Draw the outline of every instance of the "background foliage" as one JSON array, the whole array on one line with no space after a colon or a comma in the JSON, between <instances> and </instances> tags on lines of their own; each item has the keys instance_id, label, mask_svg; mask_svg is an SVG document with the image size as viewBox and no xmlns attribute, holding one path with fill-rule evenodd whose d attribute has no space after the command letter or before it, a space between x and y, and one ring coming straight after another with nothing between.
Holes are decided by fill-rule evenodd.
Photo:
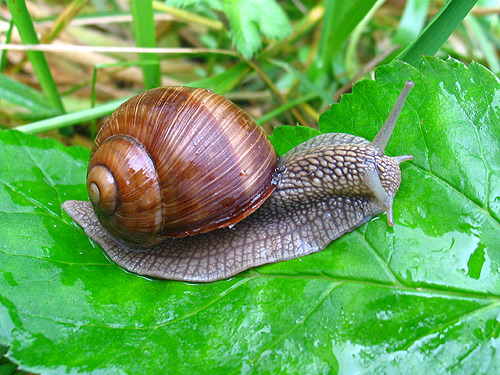
<instances>
[{"instance_id":1,"label":"background foliage","mask_svg":"<svg viewBox=\"0 0 500 375\"><path fill-rule=\"evenodd\" d=\"M0 7L0 36L5 44L38 44L52 52L21 52L5 46L0 60L0 124L24 132L44 132L42 139L11 130L0 132L0 291L0 343L6 356L0 363L0 375L14 372L18 363L22 369L47 374L78 373L345 373L354 374L419 373L484 374L498 372L499 308L500 136L498 104L498 1L480 1L463 20L476 1L334 1L243 1L209 0L135 2L74 0L70 3L8 1ZM386 152L391 155L412 154L415 160L403 165L403 183L395 204L396 225L392 231L380 217L334 242L323 252L299 259L252 269L228 280L202 285L152 280L126 273L110 261L59 208L65 199L86 199L84 180L89 145L101 119L123 100L149 86L178 84L206 87L226 95L249 111L266 130L280 154L319 132L348 132L371 140L385 119L405 79L417 82ZM153 55L116 49L133 46L158 48ZM376 65L375 81L362 80L341 102L330 107L361 78L373 78ZM420 56L435 53L447 61ZM60 143L86 146L67 148ZM259 11L265 6L272 18ZM393 60L397 55L407 63Z\"/></svg>"}]
</instances>

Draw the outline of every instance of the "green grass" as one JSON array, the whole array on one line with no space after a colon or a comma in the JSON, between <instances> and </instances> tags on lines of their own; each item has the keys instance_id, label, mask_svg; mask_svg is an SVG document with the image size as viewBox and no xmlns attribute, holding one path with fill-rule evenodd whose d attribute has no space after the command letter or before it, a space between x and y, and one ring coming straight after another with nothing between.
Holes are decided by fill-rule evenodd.
<instances>
[{"instance_id":1,"label":"green grass","mask_svg":"<svg viewBox=\"0 0 500 375\"><path fill-rule=\"evenodd\" d=\"M145 89L161 86L162 82L203 87L231 96L255 109L256 116L269 132L278 124L300 124L315 127L319 114L356 80L372 76L374 68L397 57L415 66L423 55L455 56L465 62L476 60L488 65L496 72L500 69L498 54L500 47L498 14L487 16L470 16L464 28L462 22L477 1L473 0L451 0L445 3L427 0L410 0L403 9L374 0L342 1L328 0L323 3L308 1L298 4L269 2L270 7L280 6L280 10L264 22L249 22L256 14L261 0L235 1L229 9L222 0L207 2L173 0L167 3L132 0L126 5L103 0L86 4L80 0L61 8L55 3L47 2L48 8L59 9L43 21L54 26L49 41L64 36L60 43L70 40L89 46L133 46L151 48L158 46L172 48L172 53L145 53L131 54L96 51L95 55L85 55L82 61L65 56L58 62L56 51L49 66L42 51L26 51L33 73L20 63L7 62L10 52L2 51L1 68L5 75L0 80L0 96L7 104L0 111L0 126L15 127L37 120L31 131L39 131L73 125L75 121L49 121L53 116L64 113L62 95L68 111L74 114L83 111L82 120L94 122L101 114L88 109L121 100ZM38 44L39 20L32 21L24 1L7 0L7 4L24 44ZM446 42L455 31L454 44ZM466 50L454 48L459 40ZM399 49L382 59L397 44ZM135 67L142 73L126 73ZM34 79L26 81L25 77L34 73ZM209 51L226 51L222 56ZM6 31L5 40L10 41L10 32ZM64 85L58 78L67 75ZM74 77L74 82L67 82L69 77ZM48 121L40 126L38 120Z\"/></svg>"},{"instance_id":2,"label":"green grass","mask_svg":"<svg viewBox=\"0 0 500 375\"><path fill-rule=\"evenodd\" d=\"M434 55L441 47L460 24L472 8L477 2L477 0L449 0L441 9L411 45L403 51L399 57L402 60L407 62L412 65L417 66L420 60L423 55Z\"/></svg>"},{"instance_id":3,"label":"green grass","mask_svg":"<svg viewBox=\"0 0 500 375\"><path fill-rule=\"evenodd\" d=\"M135 39L138 47L155 48L156 44L155 25L153 15L153 9L151 1L132 0L130 1L132 16L133 14L133 23ZM161 86L160 69L158 57L156 54L139 54L139 60L144 63L142 66L144 81L145 88L152 88Z\"/></svg>"},{"instance_id":4,"label":"green grass","mask_svg":"<svg viewBox=\"0 0 500 375\"><path fill-rule=\"evenodd\" d=\"M49 99L52 106L60 112L64 112L64 107L56 85L47 62L43 53L39 51L26 51L28 57L39 80L41 86L44 92ZM25 44L38 44L39 42L29 13L24 0L6 0L14 23L21 37L22 42Z\"/></svg>"}]
</instances>

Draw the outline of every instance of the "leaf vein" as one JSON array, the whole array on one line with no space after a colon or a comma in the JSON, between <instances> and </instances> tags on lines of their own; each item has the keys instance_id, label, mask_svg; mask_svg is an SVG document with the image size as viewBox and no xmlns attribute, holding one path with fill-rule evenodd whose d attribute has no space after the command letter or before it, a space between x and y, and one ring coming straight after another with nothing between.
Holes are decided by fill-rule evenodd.
<instances>
[{"instance_id":1,"label":"leaf vein","mask_svg":"<svg viewBox=\"0 0 500 375\"><path fill-rule=\"evenodd\" d=\"M259 354L255 355L254 358L250 359L247 363L255 363L259 358L262 354L276 346L306 321L319 307L324 301L338 286L342 285L342 283L334 283L326 289L318 299L317 303L311 307L309 311L289 329L269 345L261 350ZM241 367L237 367L231 374L240 373L241 371Z\"/></svg>"}]
</instances>

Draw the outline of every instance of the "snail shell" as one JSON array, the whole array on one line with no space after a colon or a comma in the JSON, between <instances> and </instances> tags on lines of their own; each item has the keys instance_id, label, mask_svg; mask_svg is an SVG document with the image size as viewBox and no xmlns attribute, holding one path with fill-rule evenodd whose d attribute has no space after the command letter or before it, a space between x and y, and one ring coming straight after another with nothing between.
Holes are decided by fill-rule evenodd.
<instances>
[{"instance_id":1,"label":"snail shell","mask_svg":"<svg viewBox=\"0 0 500 375\"><path fill-rule=\"evenodd\" d=\"M109 233L102 218L110 213L97 210L93 196L95 188L89 183L89 195L93 203L80 201L67 201L62 206L84 229L87 234L103 247L112 260L128 270L139 274L168 279L206 282L226 278L251 267L298 257L322 250L333 240L363 224L375 215L386 212L389 225L393 225L392 208L393 200L401 182L400 162L413 159L410 155L390 157L383 154L413 82L408 81L383 127L372 142L352 135L340 133L322 134L307 141L288 152L276 163L276 154L266 146L260 146L254 151L248 151L246 147L254 147L254 141L241 148L230 146L260 164L271 165L264 173L267 188L254 187L258 198L244 207L244 213L223 214L221 222L235 227L215 229L209 232L183 224L180 237L188 232L198 234L181 238L168 238L157 244L152 235L135 234L125 238L126 244ZM167 118L185 119L186 111L196 119L206 111L190 107L185 103L198 95L209 95L210 100L202 99L198 102L202 106L215 104L235 108L219 96L198 90L182 88L166 88L146 92L125 103L109 120L114 124L116 119L130 119L140 114L153 124L160 124L163 111L167 111ZM163 150L166 141L176 151L181 143L186 147L195 141L178 136L176 142L170 144L166 139L174 133L157 131L155 125L146 125L147 131L134 128L130 143L145 139L151 140L157 149ZM116 205L100 191L98 202L111 202L109 212L124 205L119 199ZM92 162L100 151L92 151L88 177L103 164ZM215 115L224 112L218 109L208 111L208 117L217 117L225 122L231 114ZM107 124L101 133L109 133L102 139L113 139L111 128L122 126ZM176 93L174 98L158 100L172 90ZM206 126L218 126L201 119L200 132ZM142 243L153 242L152 246L130 245L132 241ZM262 205L250 216L246 212L255 210L255 201ZM255 132L254 125L243 125L250 132ZM152 158L162 166L169 161ZM106 140L100 141L100 133L96 145L106 144ZM184 169L185 164L178 162L176 168ZM180 175L198 179L188 172ZM255 135L256 143L266 138ZM124 158L117 148L117 160ZM142 208L133 212L138 216L143 212ZM240 173L232 173L232 178L237 179ZM138 193L133 197L140 200L142 196ZM206 138L214 130L206 130ZM163 228L160 232L162 237L167 233ZM120 191L121 184L125 182L115 183ZM239 218L247 217L234 224ZM245 165L247 173L251 170ZM261 153L269 154L257 157ZM221 159L226 160L229 154Z\"/></svg>"},{"instance_id":2,"label":"snail shell","mask_svg":"<svg viewBox=\"0 0 500 375\"><path fill-rule=\"evenodd\" d=\"M129 243L140 244L157 243L167 237L182 237L233 225L257 209L274 189L272 181L277 161L277 155L267 137L249 116L229 100L208 90L184 87L167 87L147 91L130 99L115 111L97 135L92 151L88 168L87 185L89 196L99 220L111 235Z\"/></svg>"}]
</instances>

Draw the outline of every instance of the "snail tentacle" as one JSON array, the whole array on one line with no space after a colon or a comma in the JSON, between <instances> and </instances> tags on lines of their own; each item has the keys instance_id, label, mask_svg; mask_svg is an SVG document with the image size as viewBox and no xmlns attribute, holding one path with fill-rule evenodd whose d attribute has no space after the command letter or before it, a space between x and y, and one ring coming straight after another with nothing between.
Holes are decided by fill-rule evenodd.
<instances>
[{"instance_id":1,"label":"snail tentacle","mask_svg":"<svg viewBox=\"0 0 500 375\"><path fill-rule=\"evenodd\" d=\"M380 150L380 154L383 154L394 129L398 118L408 95L410 91L414 86L414 82L410 80L405 82L405 84L396 101L384 125L371 143L375 147L376 147Z\"/></svg>"}]
</instances>

